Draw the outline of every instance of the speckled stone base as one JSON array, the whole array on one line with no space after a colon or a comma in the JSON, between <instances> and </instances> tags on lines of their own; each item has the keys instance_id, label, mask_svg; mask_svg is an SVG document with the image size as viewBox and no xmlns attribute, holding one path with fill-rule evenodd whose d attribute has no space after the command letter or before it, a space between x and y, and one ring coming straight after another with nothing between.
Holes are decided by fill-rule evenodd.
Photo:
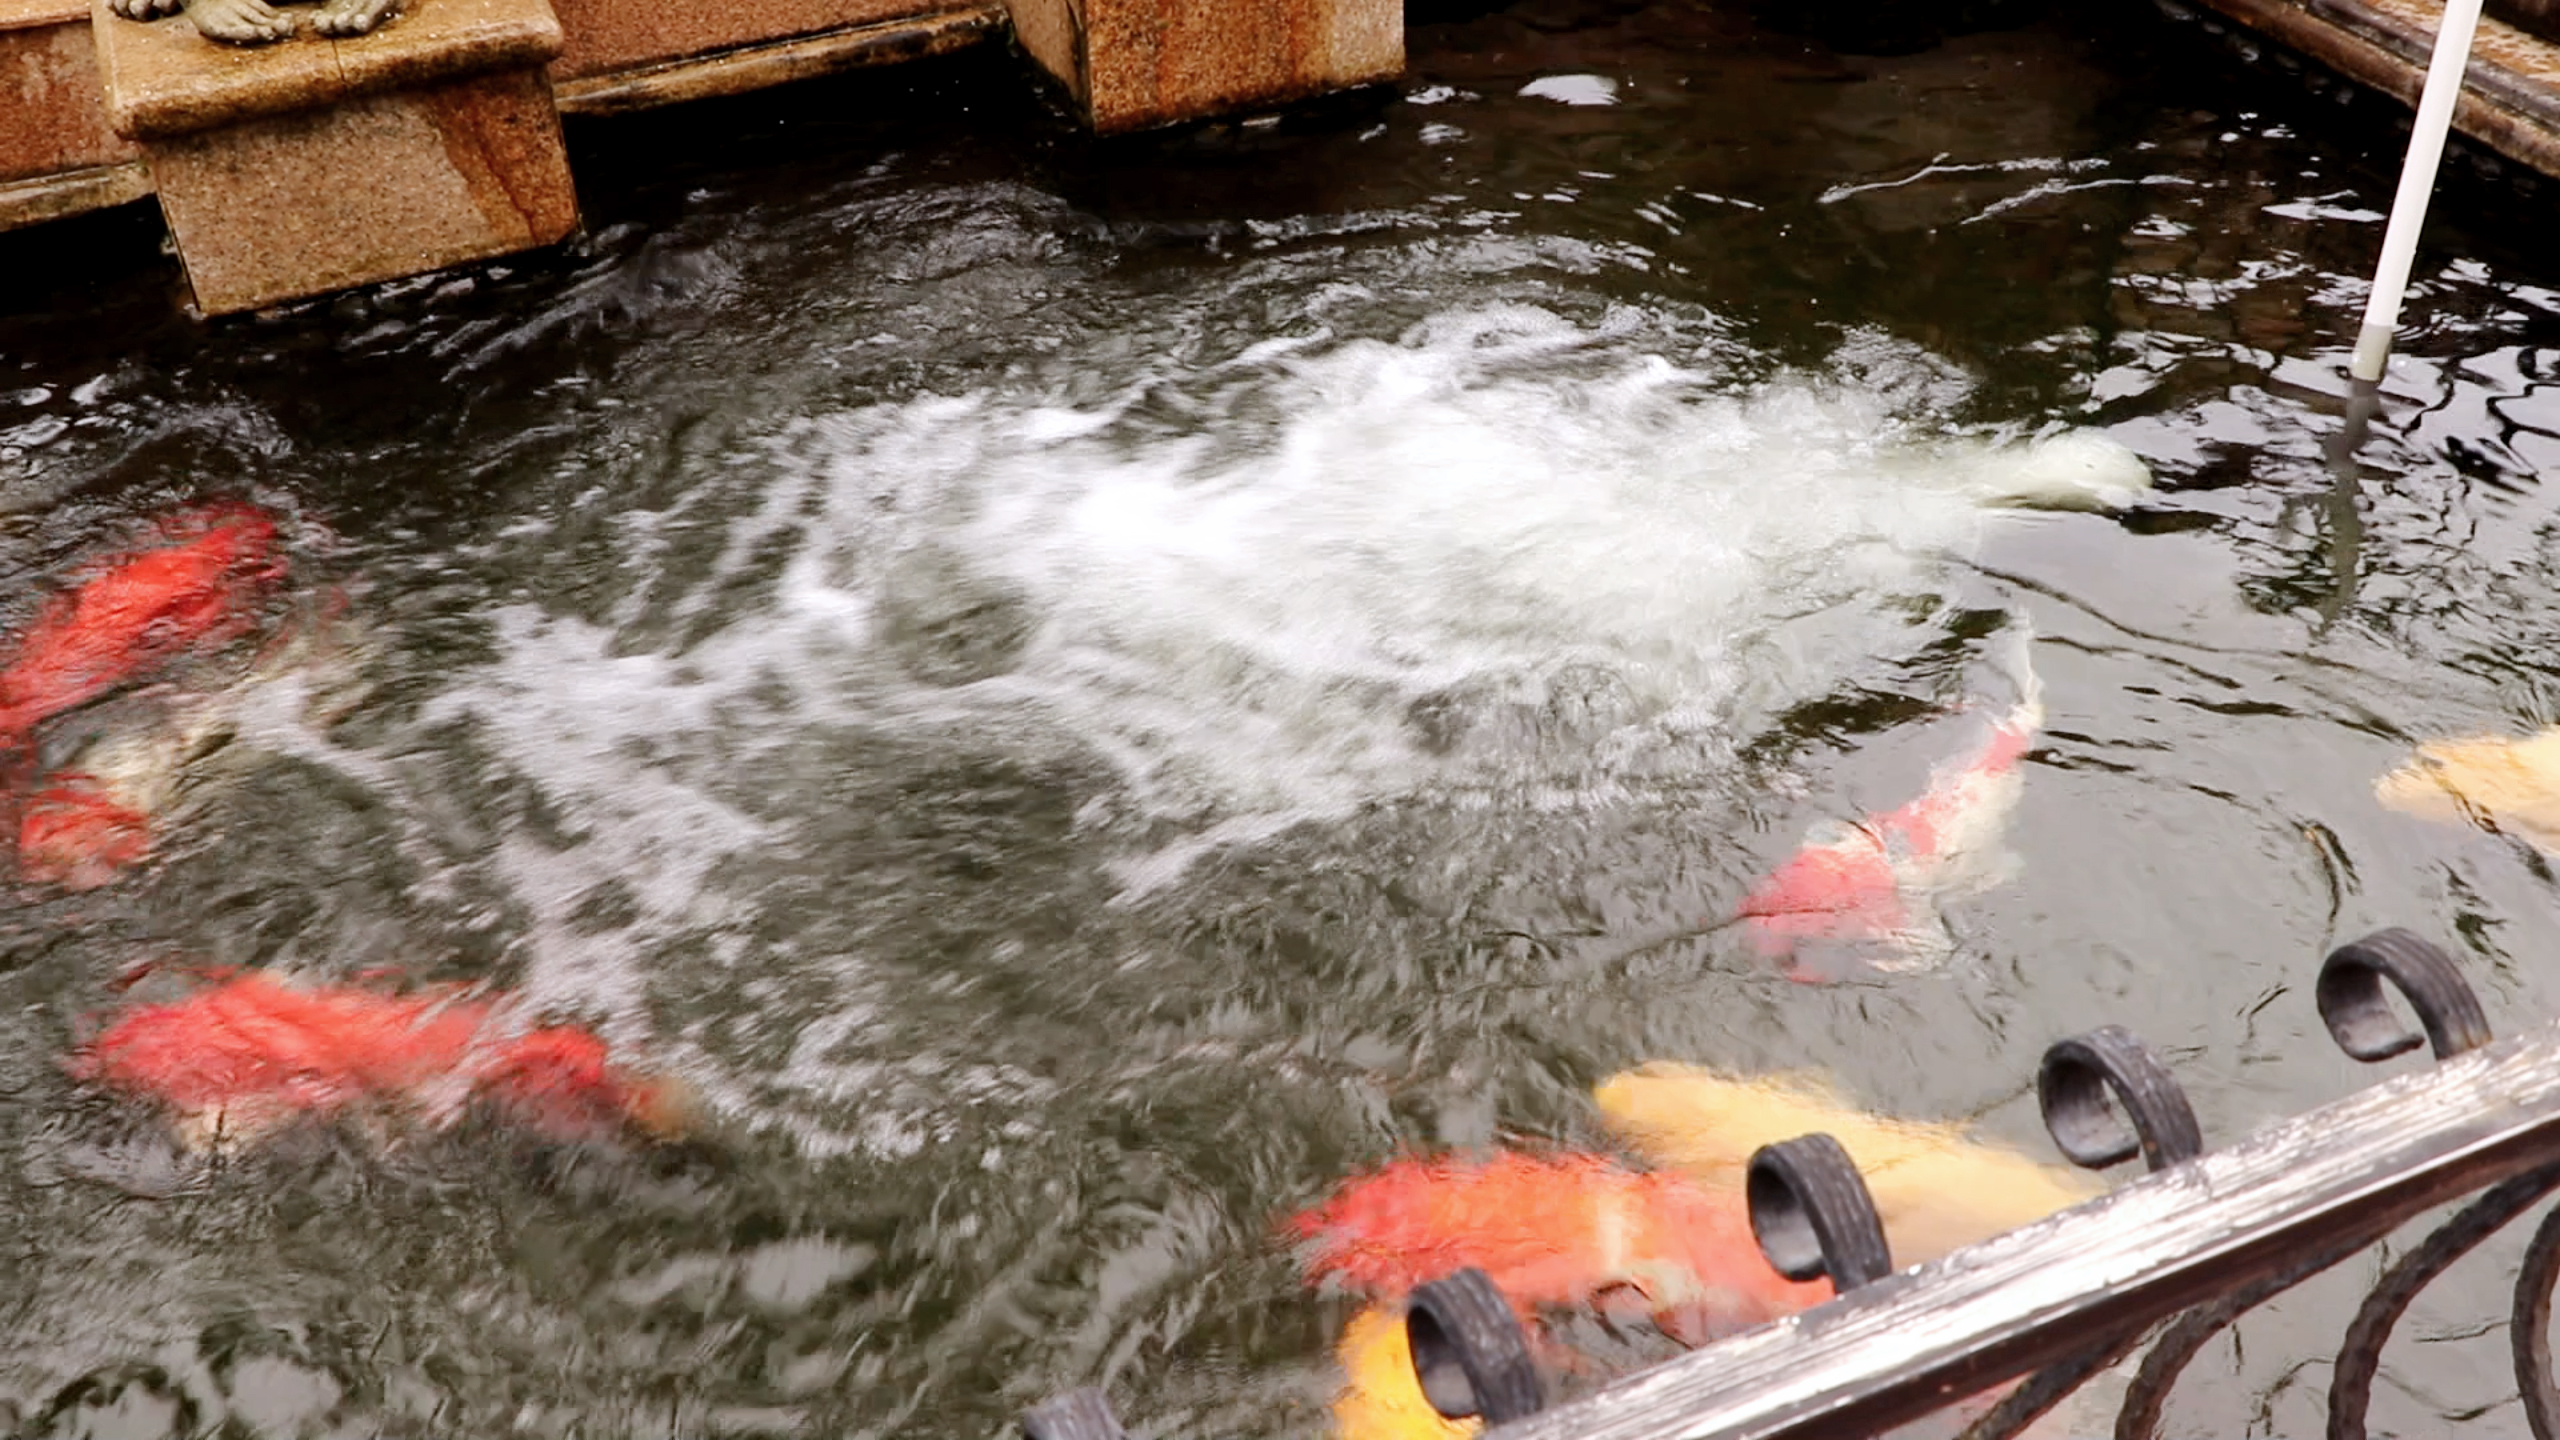
<instances>
[{"instance_id":1,"label":"speckled stone base","mask_svg":"<svg viewBox=\"0 0 2560 1440\"><path fill-rule=\"evenodd\" d=\"M1402 0L1007 0L1018 38L1026 51L1066 88L1093 130L1104 133L1138 129L1287 102L1396 77L1404 66Z\"/></svg>"},{"instance_id":2,"label":"speckled stone base","mask_svg":"<svg viewBox=\"0 0 2560 1440\"><path fill-rule=\"evenodd\" d=\"M103 104L86 0L0 0L0 74L8 77L12 103L0 107L0 183L124 164L140 159L139 150L110 127Z\"/></svg>"},{"instance_id":3,"label":"speckled stone base","mask_svg":"<svg viewBox=\"0 0 2560 1440\"><path fill-rule=\"evenodd\" d=\"M579 224L574 193L545 67L560 50L560 30L543 0L416 0L396 24L355 40L301 38L254 49L208 44L178 19L141 23L110 15L100 0L93 13L111 118L144 152L199 306L208 315L239 311L552 243Z\"/></svg>"},{"instance_id":4,"label":"speckled stone base","mask_svg":"<svg viewBox=\"0 0 2560 1440\"><path fill-rule=\"evenodd\" d=\"M567 81L683 60L699 59L738 49L891 21L915 20L943 13L964 13L976 8L971 0L697 0L697 4L666 0L553 0L567 36L566 49L552 71L555 81Z\"/></svg>"}]
</instances>

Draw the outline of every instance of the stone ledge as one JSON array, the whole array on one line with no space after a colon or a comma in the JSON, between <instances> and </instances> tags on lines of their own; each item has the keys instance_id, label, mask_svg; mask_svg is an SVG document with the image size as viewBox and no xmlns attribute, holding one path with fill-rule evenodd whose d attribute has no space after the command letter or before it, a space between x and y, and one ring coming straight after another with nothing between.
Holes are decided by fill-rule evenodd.
<instances>
[{"instance_id":1,"label":"stone ledge","mask_svg":"<svg viewBox=\"0 0 2560 1440\"><path fill-rule=\"evenodd\" d=\"M726 51L823 36L864 25L929 19L937 14L978 9L978 0L554 0L568 43L552 71L557 82L701 60Z\"/></svg>"},{"instance_id":2,"label":"stone ledge","mask_svg":"<svg viewBox=\"0 0 2560 1440\"><path fill-rule=\"evenodd\" d=\"M2432 57L2433 32L2442 15L2441 0L2196 0L2266 37L2308 56L2349 79L2415 107ZM2492 17L2481 18L2463 88L2456 99L2452 123L2457 130L2497 152L2546 175L2560 177L2560 49Z\"/></svg>"},{"instance_id":3,"label":"stone ledge","mask_svg":"<svg viewBox=\"0 0 2560 1440\"><path fill-rule=\"evenodd\" d=\"M992 0L979 6L924 17L855 26L834 32L743 47L641 68L554 82L557 102L563 114L594 115L624 113L691 100L734 94L865 66L924 58L995 38L1005 31L1005 11Z\"/></svg>"},{"instance_id":4,"label":"stone ledge","mask_svg":"<svg viewBox=\"0 0 2560 1440\"><path fill-rule=\"evenodd\" d=\"M153 193L154 183L146 164L137 161L46 175L0 184L0 231L145 199Z\"/></svg>"},{"instance_id":5,"label":"stone ledge","mask_svg":"<svg viewBox=\"0 0 2560 1440\"><path fill-rule=\"evenodd\" d=\"M88 19L90 12L87 0L0 0L0 31L82 22Z\"/></svg>"},{"instance_id":6,"label":"stone ledge","mask_svg":"<svg viewBox=\"0 0 2560 1440\"><path fill-rule=\"evenodd\" d=\"M0 91L0 181L18 181L121 164L140 158L135 144L115 133L105 113L98 63L85 1L77 11L42 23L0 25L0 75L5 77L5 91ZM13 14L26 19L35 8L21 4Z\"/></svg>"},{"instance_id":7,"label":"stone ledge","mask_svg":"<svg viewBox=\"0 0 2560 1440\"><path fill-rule=\"evenodd\" d=\"M1129 131L1298 101L1315 95L1391 80L1405 68L1402 0L1007 0L1017 35L1027 53L1064 87L1089 126L1099 134Z\"/></svg>"},{"instance_id":8,"label":"stone ledge","mask_svg":"<svg viewBox=\"0 0 2560 1440\"><path fill-rule=\"evenodd\" d=\"M354 98L547 64L562 51L563 35L545 0L410 0L412 9L373 34L341 40L304 36L266 46L239 47L205 41L182 16L141 23L114 15L103 0L92 0L91 13L111 122L120 135L160 139L342 103Z\"/></svg>"}]
</instances>

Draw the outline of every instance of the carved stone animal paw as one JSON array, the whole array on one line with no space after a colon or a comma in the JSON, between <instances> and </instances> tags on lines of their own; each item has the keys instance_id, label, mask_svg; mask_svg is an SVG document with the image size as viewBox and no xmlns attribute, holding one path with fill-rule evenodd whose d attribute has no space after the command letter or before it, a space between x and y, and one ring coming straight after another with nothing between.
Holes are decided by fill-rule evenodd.
<instances>
[{"instance_id":1,"label":"carved stone animal paw","mask_svg":"<svg viewBox=\"0 0 2560 1440\"><path fill-rule=\"evenodd\" d=\"M313 28L324 35L349 36L364 34L398 14L401 8L401 0L325 0L312 19Z\"/></svg>"},{"instance_id":2,"label":"carved stone animal paw","mask_svg":"<svg viewBox=\"0 0 2560 1440\"><path fill-rule=\"evenodd\" d=\"M185 0L186 12L200 34L215 40L236 44L265 44L289 38L296 32L298 21L262 0ZM158 0L135 0L135 3L158 3Z\"/></svg>"}]
</instances>

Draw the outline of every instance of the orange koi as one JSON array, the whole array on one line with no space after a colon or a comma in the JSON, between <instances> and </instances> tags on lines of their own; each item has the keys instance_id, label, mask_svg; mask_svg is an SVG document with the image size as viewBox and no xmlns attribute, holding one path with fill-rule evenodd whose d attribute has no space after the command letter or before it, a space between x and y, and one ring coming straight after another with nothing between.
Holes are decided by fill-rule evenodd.
<instances>
[{"instance_id":1,"label":"orange koi","mask_svg":"<svg viewBox=\"0 0 2560 1440\"><path fill-rule=\"evenodd\" d=\"M1757 1247L1738 1196L1715 1193L1674 1174L1635 1172L1597 1155L1497 1153L1486 1159L1403 1159L1346 1185L1331 1200L1290 1220L1288 1230L1308 1245L1303 1261L1311 1279L1333 1278L1363 1294L1388 1298L1469 1265L1480 1267L1520 1306L1591 1304L1615 1290L1634 1290L1659 1313L1680 1312L1717 1330L1742 1328L1828 1298L1829 1282L1790 1283L1772 1271Z\"/></svg>"},{"instance_id":2,"label":"orange koi","mask_svg":"<svg viewBox=\"0 0 2560 1440\"><path fill-rule=\"evenodd\" d=\"M46 765L57 767L15 804L18 869L25 880L82 891L103 885L154 854L163 835L199 798L269 758L256 742L234 743L259 725L323 726L346 714L363 697L362 664L370 648L344 615L344 597L331 590L313 604L298 605L264 636L255 651L188 668L183 683L158 682L88 705L41 728L38 749Z\"/></svg>"},{"instance_id":3,"label":"orange koi","mask_svg":"<svg viewBox=\"0 0 2560 1440\"><path fill-rule=\"evenodd\" d=\"M614 1063L603 1041L576 1026L515 1029L506 1004L453 992L401 996L344 986L300 987L262 973L246 971L176 1002L131 1006L70 1063L79 1079L159 1102L176 1114L180 1136L196 1149L236 1146L302 1117L326 1119L360 1110L409 1112L436 1128L449 1124L474 1100L486 1101L539 1133L562 1139L592 1138L629 1124L662 1137L682 1130L683 1093L669 1080L637 1075Z\"/></svg>"},{"instance_id":4,"label":"orange koi","mask_svg":"<svg viewBox=\"0 0 2560 1440\"><path fill-rule=\"evenodd\" d=\"M1345 1440L1454 1440L1478 1427L1442 1420L1420 1393L1406 1343L1402 1299L1413 1287L1470 1265L1482 1267L1518 1310L1535 1346L1548 1346L1538 1307L1617 1311L1631 1301L1647 1310L1667 1336L1694 1346L1821 1302L1833 1293L1829 1282L1791 1283L1771 1269L1757 1247L1739 1193L1713 1191L1674 1174L1634 1172L1601 1155L1497 1153L1487 1159L1402 1159L1344 1186L1329 1201L1288 1221L1287 1229L1307 1245L1301 1259L1311 1279L1332 1278L1374 1301L1354 1318L1337 1345L1347 1382L1334 1405L1335 1430Z\"/></svg>"},{"instance_id":5,"label":"orange koi","mask_svg":"<svg viewBox=\"0 0 2560 1440\"><path fill-rule=\"evenodd\" d=\"M253 606L285 573L276 520L242 503L204 506L162 522L163 542L103 563L74 589L55 598L16 641L0 674L0 749L17 748L42 721L97 698L182 652L215 648L254 628Z\"/></svg>"},{"instance_id":6,"label":"orange koi","mask_svg":"<svg viewBox=\"0 0 2560 1440\"><path fill-rule=\"evenodd\" d=\"M20 870L25 879L75 890L93 889L111 882L120 871L145 859L151 848L150 816L121 802L87 775L60 775L23 805L17 842Z\"/></svg>"}]
</instances>

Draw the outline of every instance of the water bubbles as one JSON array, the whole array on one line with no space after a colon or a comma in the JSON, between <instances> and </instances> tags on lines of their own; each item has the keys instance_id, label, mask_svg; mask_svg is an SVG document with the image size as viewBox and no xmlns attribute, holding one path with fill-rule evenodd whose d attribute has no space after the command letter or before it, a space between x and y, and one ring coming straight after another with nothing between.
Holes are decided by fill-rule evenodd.
<instances>
[{"instance_id":1,"label":"water bubbles","mask_svg":"<svg viewBox=\"0 0 2560 1440\"><path fill-rule=\"evenodd\" d=\"M1609 77L1591 74L1560 74L1540 77L1524 84L1518 93L1525 97L1541 98L1572 106L1610 106L1616 104L1620 86L1618 81Z\"/></svg>"}]
</instances>

